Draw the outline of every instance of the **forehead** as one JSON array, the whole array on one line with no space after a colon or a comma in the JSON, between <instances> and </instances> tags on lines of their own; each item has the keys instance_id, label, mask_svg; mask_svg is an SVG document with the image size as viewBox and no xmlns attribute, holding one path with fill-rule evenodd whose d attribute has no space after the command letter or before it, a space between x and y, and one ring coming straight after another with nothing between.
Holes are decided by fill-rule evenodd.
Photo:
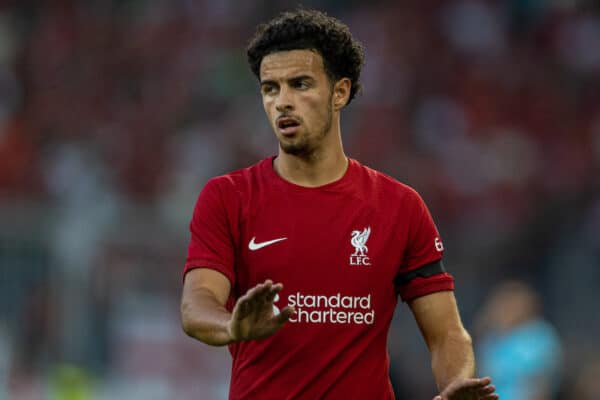
<instances>
[{"instance_id":1,"label":"forehead","mask_svg":"<svg viewBox=\"0 0 600 400\"><path fill-rule=\"evenodd\" d=\"M264 57L261 63L260 72L260 76L261 80L272 79L284 79L291 76L308 75L316 75L324 72L324 66L322 56L314 51L308 50L292 50L288 51L281 51L272 53Z\"/></svg>"}]
</instances>

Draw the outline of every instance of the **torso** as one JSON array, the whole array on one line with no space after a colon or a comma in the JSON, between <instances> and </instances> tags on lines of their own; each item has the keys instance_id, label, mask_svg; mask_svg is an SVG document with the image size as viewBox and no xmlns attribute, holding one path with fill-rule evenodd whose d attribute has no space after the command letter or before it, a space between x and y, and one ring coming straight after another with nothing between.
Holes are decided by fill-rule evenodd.
<instances>
[{"instance_id":1,"label":"torso","mask_svg":"<svg viewBox=\"0 0 600 400\"><path fill-rule=\"evenodd\" d=\"M234 286L232 301L257 284L267 279L283 283L284 287L275 305L280 308L288 304L296 308L296 315L273 337L260 341L240 343L230 347L234 358L231 398L265 398L280 385L286 389L272 398L345 398L392 398L392 392L388 377L387 334L397 300L393 281L403 260L407 231L403 215L403 200L408 188L352 160L345 176L337 182L317 188L304 188L285 181L276 175L269 159L240 173L232 180L240 197ZM260 248L263 243L284 238Z\"/></svg>"}]
</instances>

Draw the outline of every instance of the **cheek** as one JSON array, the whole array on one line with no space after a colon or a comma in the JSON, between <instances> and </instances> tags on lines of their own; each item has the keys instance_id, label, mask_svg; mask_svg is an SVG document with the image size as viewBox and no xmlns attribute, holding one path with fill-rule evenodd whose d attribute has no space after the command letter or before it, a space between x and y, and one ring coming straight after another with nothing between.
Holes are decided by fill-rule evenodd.
<instances>
[{"instance_id":1,"label":"cheek","mask_svg":"<svg viewBox=\"0 0 600 400\"><path fill-rule=\"evenodd\" d=\"M327 98L321 98L317 96L311 97L305 99L304 103L308 112L314 117L321 119L327 114L327 109L328 105L326 99Z\"/></svg>"},{"instance_id":2,"label":"cheek","mask_svg":"<svg viewBox=\"0 0 600 400\"><path fill-rule=\"evenodd\" d=\"M266 114L269 118L270 119L272 112L272 101L264 100L263 101L263 108Z\"/></svg>"},{"instance_id":3,"label":"cheek","mask_svg":"<svg viewBox=\"0 0 600 400\"><path fill-rule=\"evenodd\" d=\"M324 123L328 122L326 120L330 118L329 112L330 108L331 108L329 103L328 102L328 98L325 94L314 106L314 108L318 117L318 118Z\"/></svg>"}]
</instances>

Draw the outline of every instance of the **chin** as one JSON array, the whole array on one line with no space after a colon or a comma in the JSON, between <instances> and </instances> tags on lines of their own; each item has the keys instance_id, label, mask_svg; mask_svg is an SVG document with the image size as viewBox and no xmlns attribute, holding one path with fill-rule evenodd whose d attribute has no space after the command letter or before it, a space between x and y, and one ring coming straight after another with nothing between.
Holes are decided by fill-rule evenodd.
<instances>
[{"instance_id":1,"label":"chin","mask_svg":"<svg viewBox=\"0 0 600 400\"><path fill-rule=\"evenodd\" d=\"M284 153L292 155L301 155L305 153L305 149L303 147L292 145L282 145L281 148Z\"/></svg>"},{"instance_id":2,"label":"chin","mask_svg":"<svg viewBox=\"0 0 600 400\"><path fill-rule=\"evenodd\" d=\"M281 143L280 141L280 147L284 153L296 156L302 156L307 155L311 153L311 149L305 144L304 143L300 144L289 144Z\"/></svg>"}]
</instances>

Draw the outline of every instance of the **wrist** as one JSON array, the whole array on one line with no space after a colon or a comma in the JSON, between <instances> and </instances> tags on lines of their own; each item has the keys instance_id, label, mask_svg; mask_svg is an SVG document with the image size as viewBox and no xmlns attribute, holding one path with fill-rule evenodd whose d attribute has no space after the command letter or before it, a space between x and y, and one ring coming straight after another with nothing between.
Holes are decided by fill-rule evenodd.
<instances>
[{"instance_id":1,"label":"wrist","mask_svg":"<svg viewBox=\"0 0 600 400\"><path fill-rule=\"evenodd\" d=\"M226 323L225 330L225 336L224 340L226 345L234 344L235 343L239 341L240 341L240 339L237 334L236 336L235 329L233 322L233 319L231 319Z\"/></svg>"}]
</instances>

